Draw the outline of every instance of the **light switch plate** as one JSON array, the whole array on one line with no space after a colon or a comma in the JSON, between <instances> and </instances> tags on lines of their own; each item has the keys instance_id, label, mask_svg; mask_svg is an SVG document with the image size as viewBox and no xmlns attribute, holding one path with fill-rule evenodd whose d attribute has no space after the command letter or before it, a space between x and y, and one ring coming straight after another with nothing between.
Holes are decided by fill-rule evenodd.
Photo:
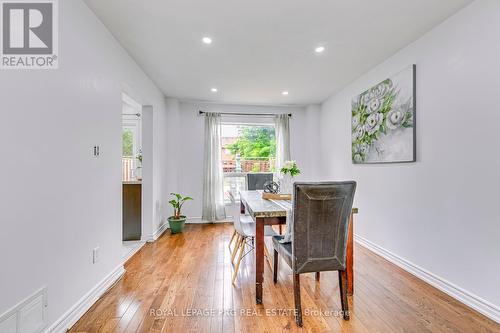
<instances>
[{"instance_id":1,"label":"light switch plate","mask_svg":"<svg viewBox=\"0 0 500 333\"><path fill-rule=\"evenodd\" d=\"M93 148L93 156L97 158L100 156L100 147L99 145L95 145Z\"/></svg>"}]
</instances>

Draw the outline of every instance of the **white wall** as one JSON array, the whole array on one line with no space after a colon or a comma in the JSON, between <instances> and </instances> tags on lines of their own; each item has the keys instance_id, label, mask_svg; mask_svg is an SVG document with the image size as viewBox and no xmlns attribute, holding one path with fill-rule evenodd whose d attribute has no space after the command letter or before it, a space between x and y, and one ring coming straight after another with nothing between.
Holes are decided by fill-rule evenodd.
<instances>
[{"instance_id":1,"label":"white wall","mask_svg":"<svg viewBox=\"0 0 500 333\"><path fill-rule=\"evenodd\" d=\"M499 42L500 22L500 0L479 0L474 3L328 99L322 106L321 127L323 177L335 179L355 179L358 184L355 204L361 209L355 230L358 235L487 301L500 306L500 212L498 208L500 181L500 157L498 153L500 113L498 102L500 83L500 46ZM350 151L350 100L369 87L411 64L417 64L417 162L409 164L365 165L352 165Z\"/></svg>"},{"instance_id":2,"label":"white wall","mask_svg":"<svg viewBox=\"0 0 500 333\"><path fill-rule=\"evenodd\" d=\"M0 71L0 100L2 156L0 166L1 183L0 190L0 248L2 267L0 278L0 314L41 287L48 286L48 319L51 324L109 273L122 263L121 246L121 93L124 92L142 104L153 105L155 121L155 146L159 159L154 161L157 174L168 171L168 166L161 165L162 157L169 152L158 133L165 132L166 121L164 96L121 47L87 7L79 0L60 1L60 69L45 71ZM100 262L92 265L92 249L100 245ZM160 189L156 189L155 203L161 201L157 193L168 192L166 182L158 182ZM101 145L102 156L98 159L92 158L92 145Z\"/></svg>"},{"instance_id":3,"label":"white wall","mask_svg":"<svg viewBox=\"0 0 500 333\"><path fill-rule=\"evenodd\" d=\"M291 155L297 162L303 174L298 178L304 180L314 180L318 175L314 158L318 156L312 152L320 150L318 144L319 130L311 130L315 125L318 129L320 110L319 106L311 106L307 108L299 107L248 106L236 105L222 105L218 104L182 102L180 106L180 113L182 140L180 146L180 158L181 164L179 175L179 190L182 194L192 196L195 200L186 204L184 210L188 217L200 219L202 214L203 176L203 160L204 144L203 140L204 126L204 118L198 115L199 110L210 112L263 113L293 113L290 123L291 139ZM258 123L263 121L261 117L225 117L225 121L237 121ZM266 120L273 124L272 118Z\"/></svg>"},{"instance_id":4,"label":"white wall","mask_svg":"<svg viewBox=\"0 0 500 333\"><path fill-rule=\"evenodd\" d=\"M159 159L155 152L154 127L155 113L153 107L148 105L142 107L142 119L141 123L142 129L142 138L141 138L143 158L142 165L142 186L141 235L142 240L147 241L153 239L153 234L157 227L155 216L155 203L157 178L155 178L155 159Z\"/></svg>"}]
</instances>

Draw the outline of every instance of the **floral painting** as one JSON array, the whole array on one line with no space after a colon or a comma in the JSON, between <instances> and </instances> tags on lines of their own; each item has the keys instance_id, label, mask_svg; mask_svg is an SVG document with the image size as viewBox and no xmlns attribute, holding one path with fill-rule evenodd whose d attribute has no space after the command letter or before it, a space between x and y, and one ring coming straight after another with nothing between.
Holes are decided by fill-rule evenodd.
<instances>
[{"instance_id":1,"label":"floral painting","mask_svg":"<svg viewBox=\"0 0 500 333\"><path fill-rule=\"evenodd\" d=\"M416 160L415 151L415 66L413 65L374 86L353 99L352 104L352 159L354 164L376 163L412 162Z\"/></svg>"}]
</instances>

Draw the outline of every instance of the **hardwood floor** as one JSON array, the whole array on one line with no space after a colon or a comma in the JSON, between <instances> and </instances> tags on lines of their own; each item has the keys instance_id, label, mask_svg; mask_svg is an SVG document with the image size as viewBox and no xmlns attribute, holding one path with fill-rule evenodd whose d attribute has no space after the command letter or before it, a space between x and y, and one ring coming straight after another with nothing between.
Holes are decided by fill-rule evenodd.
<instances>
[{"instance_id":1,"label":"hardwood floor","mask_svg":"<svg viewBox=\"0 0 500 333\"><path fill-rule=\"evenodd\" d=\"M291 271L285 263L280 264L279 282L274 286L270 266L265 266L263 305L255 305L254 253L243 258L235 287L231 283L232 266L227 245L233 230L231 224L210 225L188 225L183 234L171 235L168 231L155 243L147 244L127 262L125 276L111 289L76 323L70 332L418 332L500 332L500 326L441 292L359 245L355 246L355 295L349 298L351 321L344 321L336 311L341 311L337 272L322 272L320 282L316 282L314 274L301 275L302 305L304 313L304 326L301 330L295 324L293 314L293 292Z\"/></svg>"}]
</instances>

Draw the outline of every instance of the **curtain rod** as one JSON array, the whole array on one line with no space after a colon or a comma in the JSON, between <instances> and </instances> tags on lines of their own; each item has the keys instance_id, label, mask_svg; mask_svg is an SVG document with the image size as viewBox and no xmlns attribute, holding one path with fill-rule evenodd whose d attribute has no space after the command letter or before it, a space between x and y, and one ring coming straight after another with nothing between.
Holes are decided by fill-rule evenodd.
<instances>
[{"instance_id":1,"label":"curtain rod","mask_svg":"<svg viewBox=\"0 0 500 333\"><path fill-rule=\"evenodd\" d=\"M265 113L238 113L222 112L218 113L222 115L235 116L258 116L273 117L281 114ZM199 115L203 115L207 113L208 112L206 112L199 110ZM286 114L290 117L292 117L292 114L290 113Z\"/></svg>"}]
</instances>

